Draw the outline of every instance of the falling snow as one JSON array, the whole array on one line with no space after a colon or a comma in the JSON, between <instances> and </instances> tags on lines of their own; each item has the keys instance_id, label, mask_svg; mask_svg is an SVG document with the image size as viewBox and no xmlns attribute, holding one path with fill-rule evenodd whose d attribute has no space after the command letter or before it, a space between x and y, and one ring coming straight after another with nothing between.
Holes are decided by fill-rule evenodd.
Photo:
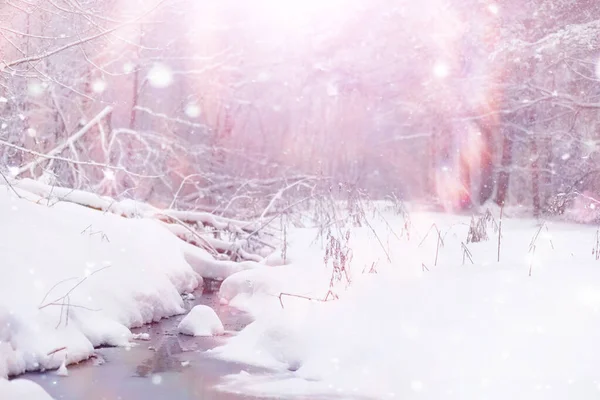
<instances>
[{"instance_id":1,"label":"falling snow","mask_svg":"<svg viewBox=\"0 0 600 400\"><path fill-rule=\"evenodd\" d=\"M450 72L449 68L447 64L442 62L437 62L439 63L436 63L433 69L433 73L436 78L447 78Z\"/></svg>"},{"instance_id":2,"label":"falling snow","mask_svg":"<svg viewBox=\"0 0 600 400\"><path fill-rule=\"evenodd\" d=\"M114 181L115 179L115 171L111 169L104 169L103 171L104 179L111 181Z\"/></svg>"},{"instance_id":3,"label":"falling snow","mask_svg":"<svg viewBox=\"0 0 600 400\"><path fill-rule=\"evenodd\" d=\"M152 67L149 72L147 78L151 86L155 88L166 88L170 86L173 82L173 74L171 70L167 65L159 63L155 63Z\"/></svg>"},{"instance_id":4,"label":"falling snow","mask_svg":"<svg viewBox=\"0 0 600 400\"><path fill-rule=\"evenodd\" d=\"M106 81L102 80L97 80L93 82L92 87L93 92L97 93L101 93L105 91L107 86Z\"/></svg>"},{"instance_id":5,"label":"falling snow","mask_svg":"<svg viewBox=\"0 0 600 400\"><path fill-rule=\"evenodd\" d=\"M29 95L33 97L37 97L41 96L44 92L45 90L44 85L40 82L33 82L28 85L28 91Z\"/></svg>"},{"instance_id":6,"label":"falling snow","mask_svg":"<svg viewBox=\"0 0 600 400\"><path fill-rule=\"evenodd\" d=\"M191 103L185 106L185 114L190 118L197 118L199 117L201 113L201 109L198 105L194 103Z\"/></svg>"},{"instance_id":7,"label":"falling snow","mask_svg":"<svg viewBox=\"0 0 600 400\"><path fill-rule=\"evenodd\" d=\"M123 64L123 72L127 74L128 74L134 71L135 67L135 64L130 62Z\"/></svg>"},{"instance_id":8,"label":"falling snow","mask_svg":"<svg viewBox=\"0 0 600 400\"><path fill-rule=\"evenodd\" d=\"M48 399L44 389L57 399L97 395L118 398L175 398L184 391L228 391L233 397L331 399L525 399L529 400L596 399L600 394L597 347L600 309L600 8L597 1L555 0L369 0L73 1L18 0L0 15L0 399Z\"/></svg>"}]
</instances>

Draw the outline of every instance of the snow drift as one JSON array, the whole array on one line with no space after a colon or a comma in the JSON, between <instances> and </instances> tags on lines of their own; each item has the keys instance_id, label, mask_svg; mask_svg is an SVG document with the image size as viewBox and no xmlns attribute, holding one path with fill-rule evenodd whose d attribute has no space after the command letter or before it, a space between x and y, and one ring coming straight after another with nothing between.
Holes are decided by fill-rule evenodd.
<instances>
[{"instance_id":1,"label":"snow drift","mask_svg":"<svg viewBox=\"0 0 600 400\"><path fill-rule=\"evenodd\" d=\"M90 357L96 345L128 346L131 335L128 328L137 326L184 312L180 293L189 292L202 283L202 279L186 260L212 260L204 250L188 245L176 237L157 221L145 219L130 219L63 201L49 203L46 199L20 189L0 185L0 309L0 376L16 375L29 370L58 368L65 359L70 364Z\"/></svg>"},{"instance_id":2,"label":"snow drift","mask_svg":"<svg viewBox=\"0 0 600 400\"><path fill-rule=\"evenodd\" d=\"M467 243L469 218L417 213L412 216L412 239L398 238L385 228L400 230L404 220L388 215L388 223L375 226L392 260L388 263L361 239L353 243L354 261L353 284L349 290L341 292L339 300L326 302L289 298L282 309L275 295L277 290L318 297L318 292L308 292L305 284L291 289L299 270L310 274L312 260L304 264L300 258L286 270L278 269L290 278L245 272L246 286L228 284L226 294L232 304L241 296L247 305L258 307L257 320L224 346L213 351L214 356L277 369L279 374L251 375L246 373L230 376L222 386L224 390L277 396L296 395L343 398L458 399L596 399L600 393L597 369L600 357L594 349L600 332L600 268L595 254L598 250L596 228L557 223L543 225L533 220L504 220L501 248L501 262L497 262L498 235L489 224L489 242ZM323 250L314 245L311 251L303 250L310 260L318 259ZM244 289L248 285L268 289L269 295ZM362 273L373 262L377 262L377 273ZM439 230L443 245L439 241L434 222ZM228 279L235 283L238 274Z\"/></svg>"}]
</instances>

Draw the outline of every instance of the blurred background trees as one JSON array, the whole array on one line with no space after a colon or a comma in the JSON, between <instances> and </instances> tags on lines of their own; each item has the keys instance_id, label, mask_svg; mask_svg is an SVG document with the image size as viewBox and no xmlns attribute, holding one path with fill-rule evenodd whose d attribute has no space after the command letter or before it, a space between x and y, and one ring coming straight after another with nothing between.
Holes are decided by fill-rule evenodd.
<instances>
[{"instance_id":1,"label":"blurred background trees","mask_svg":"<svg viewBox=\"0 0 600 400\"><path fill-rule=\"evenodd\" d=\"M403 199L437 204L452 211L491 202L520 206L534 214L561 213L575 204L593 208L600 197L598 158L600 7L590 0L535 1L429 0L422 1L358 0L287 1L95 0L5 0L0 3L0 164L5 175L33 178L110 195L131 197L158 205L234 214L241 209L259 213L281 189L306 195L317 182L341 183L366 190L376 199L392 193Z\"/></svg>"}]
</instances>

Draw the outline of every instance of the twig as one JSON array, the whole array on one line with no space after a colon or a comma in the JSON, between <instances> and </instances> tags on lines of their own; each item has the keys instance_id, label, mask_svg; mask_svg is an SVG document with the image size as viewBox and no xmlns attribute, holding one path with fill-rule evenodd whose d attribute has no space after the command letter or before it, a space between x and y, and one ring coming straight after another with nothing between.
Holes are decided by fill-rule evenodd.
<instances>
[{"instance_id":1,"label":"twig","mask_svg":"<svg viewBox=\"0 0 600 400\"><path fill-rule=\"evenodd\" d=\"M163 0L153 7L132 20L125 22L105 31L102 31L96 34L76 41L46 52L33 56L26 57L2 64L0 64L0 67L6 68L10 68L21 64L34 62L51 56L73 47L89 42L112 33L139 20L153 11L161 5L165 1Z\"/></svg>"},{"instance_id":2,"label":"twig","mask_svg":"<svg viewBox=\"0 0 600 400\"><path fill-rule=\"evenodd\" d=\"M500 262L500 251L501 247L502 227L502 221L504 205L503 204L500 210L500 217L498 225L498 236L497 255L497 262Z\"/></svg>"},{"instance_id":3,"label":"twig","mask_svg":"<svg viewBox=\"0 0 600 400\"><path fill-rule=\"evenodd\" d=\"M38 307L39 310L43 309L51 305L57 305L62 301L66 299L74 290L82 284L90 277L94 275L99 272L111 267L111 265L107 265L95 271L84 277L76 284L64 295L58 298L51 302L45 304L41 303ZM43 298L46 299L47 295ZM55 285L53 288L57 286ZM74 278L69 278L72 279Z\"/></svg>"},{"instance_id":4,"label":"twig","mask_svg":"<svg viewBox=\"0 0 600 400\"><path fill-rule=\"evenodd\" d=\"M22 196L20 195L9 181L5 175L0 171L0 175L1 175L3 179L10 188L19 199L22 199Z\"/></svg>"},{"instance_id":5,"label":"twig","mask_svg":"<svg viewBox=\"0 0 600 400\"><path fill-rule=\"evenodd\" d=\"M278 297L280 302L281 307L284 308L284 303L283 305L282 297L285 296L299 298L311 301L316 301L323 302L330 301L326 299L328 298L322 299L314 298L306 296L293 294L281 292ZM328 295L329 297L329 293L328 291Z\"/></svg>"},{"instance_id":6,"label":"twig","mask_svg":"<svg viewBox=\"0 0 600 400\"><path fill-rule=\"evenodd\" d=\"M535 243L531 249L531 255L529 271L529 277L533 276L532 275L532 269L535 257L536 246Z\"/></svg>"},{"instance_id":7,"label":"twig","mask_svg":"<svg viewBox=\"0 0 600 400\"><path fill-rule=\"evenodd\" d=\"M436 252L435 257L434 266L437 266L438 259L439 253L439 249L444 246L444 242L440 231L435 223L433 223L420 243L418 247L422 247L421 246L427 238L430 233L432 229L435 229L438 235L438 237L436 247Z\"/></svg>"},{"instance_id":8,"label":"twig","mask_svg":"<svg viewBox=\"0 0 600 400\"><path fill-rule=\"evenodd\" d=\"M68 278L61 281L60 281L54 285L48 290L40 303L40 304L44 304L44 302L49 295L55 288L63 283L73 280L79 279L76 277L71 277L73 278Z\"/></svg>"},{"instance_id":9,"label":"twig","mask_svg":"<svg viewBox=\"0 0 600 400\"><path fill-rule=\"evenodd\" d=\"M468 257L469 261L470 259L471 264L474 264L472 257L472 254L463 241L462 243L461 241L461 246L463 250L463 258L462 263L464 266L465 262L465 257Z\"/></svg>"},{"instance_id":10,"label":"twig","mask_svg":"<svg viewBox=\"0 0 600 400\"><path fill-rule=\"evenodd\" d=\"M58 348L51 351L47 353L47 356L50 356L59 352L67 349L67 347L65 346Z\"/></svg>"}]
</instances>

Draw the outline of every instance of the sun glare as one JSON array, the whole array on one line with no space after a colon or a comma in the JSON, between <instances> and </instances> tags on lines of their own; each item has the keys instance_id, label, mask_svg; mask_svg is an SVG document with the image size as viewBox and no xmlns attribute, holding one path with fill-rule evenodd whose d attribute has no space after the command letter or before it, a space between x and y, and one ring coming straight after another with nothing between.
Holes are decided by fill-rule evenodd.
<instances>
[{"instance_id":1,"label":"sun glare","mask_svg":"<svg viewBox=\"0 0 600 400\"><path fill-rule=\"evenodd\" d=\"M308 25L315 21L333 14L344 10L349 2L340 0L262 0L264 15L273 22L288 29L293 29Z\"/></svg>"}]
</instances>

